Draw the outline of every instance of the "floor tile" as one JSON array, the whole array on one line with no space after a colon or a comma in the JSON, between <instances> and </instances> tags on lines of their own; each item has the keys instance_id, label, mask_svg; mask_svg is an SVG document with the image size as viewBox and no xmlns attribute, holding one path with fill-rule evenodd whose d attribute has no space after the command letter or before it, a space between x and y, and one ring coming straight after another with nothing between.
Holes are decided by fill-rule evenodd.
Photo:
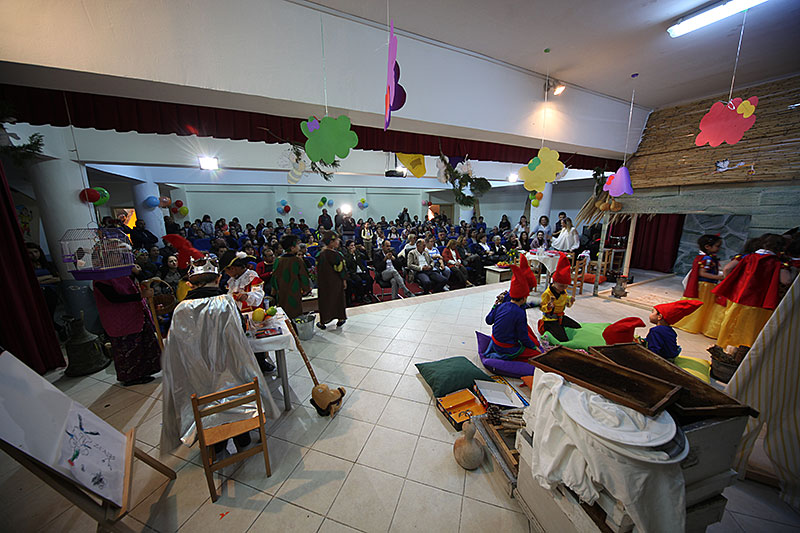
<instances>
[{"instance_id":1,"label":"floor tile","mask_svg":"<svg viewBox=\"0 0 800 533\"><path fill-rule=\"evenodd\" d=\"M337 521L366 532L384 532L388 530L403 486L403 479L392 475L357 464L352 469L345 483L329 511L328 516Z\"/></svg>"},{"instance_id":2,"label":"floor tile","mask_svg":"<svg viewBox=\"0 0 800 533\"><path fill-rule=\"evenodd\" d=\"M459 533L484 533L491 530L507 533L528 533L530 525L524 514L474 500L464 498L462 509Z\"/></svg>"},{"instance_id":3,"label":"floor tile","mask_svg":"<svg viewBox=\"0 0 800 533\"><path fill-rule=\"evenodd\" d=\"M126 389L122 387L99 381L87 387L79 390L71 396L74 400L105 419L130 404L142 398L142 395Z\"/></svg>"},{"instance_id":4,"label":"floor tile","mask_svg":"<svg viewBox=\"0 0 800 533\"><path fill-rule=\"evenodd\" d=\"M406 480L390 529L390 533L407 533L425 531L434 531L438 533L458 533L461 512L462 496L431 487L408 480ZM502 531L498 529L490 529L490 530Z\"/></svg>"},{"instance_id":5,"label":"floor tile","mask_svg":"<svg viewBox=\"0 0 800 533\"><path fill-rule=\"evenodd\" d=\"M430 362L429 360L416 357L412 357L411 361L404 372L404 375L416 375L420 373L416 367L416 364L421 363L425 363Z\"/></svg>"},{"instance_id":6,"label":"floor tile","mask_svg":"<svg viewBox=\"0 0 800 533\"><path fill-rule=\"evenodd\" d=\"M352 462L356 461L374 426L373 424L346 417L336 416L328 425L311 448Z\"/></svg>"},{"instance_id":7,"label":"floor tile","mask_svg":"<svg viewBox=\"0 0 800 533\"><path fill-rule=\"evenodd\" d=\"M323 520L322 516L277 498L273 498L249 530L254 533L275 531L273 532L316 533Z\"/></svg>"},{"instance_id":8,"label":"floor tile","mask_svg":"<svg viewBox=\"0 0 800 533\"><path fill-rule=\"evenodd\" d=\"M343 386L346 388L357 388L367 374L369 370L368 368L342 363L326 378L326 382L330 385Z\"/></svg>"},{"instance_id":9,"label":"floor tile","mask_svg":"<svg viewBox=\"0 0 800 533\"><path fill-rule=\"evenodd\" d=\"M731 512L732 517L742 531L749 533L751 532L756 533L766 532L773 533L796 533L800 532L800 525L791 525L757 517L733 512Z\"/></svg>"},{"instance_id":10,"label":"floor tile","mask_svg":"<svg viewBox=\"0 0 800 533\"><path fill-rule=\"evenodd\" d=\"M156 413L151 417L140 423L137 427L135 436L137 441L139 441L151 446L159 446L162 426L162 413Z\"/></svg>"},{"instance_id":11,"label":"floor tile","mask_svg":"<svg viewBox=\"0 0 800 533\"><path fill-rule=\"evenodd\" d=\"M392 341L391 339L384 337L370 336L360 343L359 347L363 349L373 350L381 352L385 350Z\"/></svg>"},{"instance_id":12,"label":"floor tile","mask_svg":"<svg viewBox=\"0 0 800 533\"><path fill-rule=\"evenodd\" d=\"M402 329L395 335L394 340L396 341L400 340L411 341L415 343L419 343L423 335L424 330L416 329L406 329L404 324Z\"/></svg>"},{"instance_id":13,"label":"floor tile","mask_svg":"<svg viewBox=\"0 0 800 533\"><path fill-rule=\"evenodd\" d=\"M389 395L393 392L401 376L400 374L374 369L370 369L359 385L360 389L366 390L378 393Z\"/></svg>"},{"instance_id":14,"label":"floor tile","mask_svg":"<svg viewBox=\"0 0 800 533\"><path fill-rule=\"evenodd\" d=\"M712 524L708 526L705 533L744 533L744 530L739 525L731 513L727 509L724 513L721 521Z\"/></svg>"},{"instance_id":15,"label":"floor tile","mask_svg":"<svg viewBox=\"0 0 800 533\"><path fill-rule=\"evenodd\" d=\"M421 343L431 344L441 346L446 346L449 344L451 337L451 333L445 333L442 331L447 331L448 328L441 326L434 331L427 331L421 339Z\"/></svg>"},{"instance_id":16,"label":"floor tile","mask_svg":"<svg viewBox=\"0 0 800 533\"><path fill-rule=\"evenodd\" d=\"M359 347L354 350L345 360L344 363L371 368L375 364L382 354L381 351Z\"/></svg>"},{"instance_id":17,"label":"floor tile","mask_svg":"<svg viewBox=\"0 0 800 533\"><path fill-rule=\"evenodd\" d=\"M20 468L6 478L0 486L0 494L4 495L0 503L0 529L11 532L22 531L34 531L46 522L63 513L72 507L71 503L59 493L44 483L37 477L24 468Z\"/></svg>"},{"instance_id":18,"label":"floor tile","mask_svg":"<svg viewBox=\"0 0 800 533\"><path fill-rule=\"evenodd\" d=\"M389 396L357 389L348 390L344 398L343 405L337 416L341 415L347 417L375 424L378 420L385 406L389 399Z\"/></svg>"},{"instance_id":19,"label":"floor tile","mask_svg":"<svg viewBox=\"0 0 800 533\"><path fill-rule=\"evenodd\" d=\"M313 407L299 406L294 409L277 427L272 436L303 446L311 446L316 440L330 421L330 417L321 417Z\"/></svg>"},{"instance_id":20,"label":"floor tile","mask_svg":"<svg viewBox=\"0 0 800 533\"><path fill-rule=\"evenodd\" d=\"M780 499L777 489L750 481L738 482L734 485L725 489L723 494L728 500L727 509L737 514L747 515L790 525L800 526L800 514Z\"/></svg>"},{"instance_id":21,"label":"floor tile","mask_svg":"<svg viewBox=\"0 0 800 533\"><path fill-rule=\"evenodd\" d=\"M430 344L421 343L418 347L414 354L415 359L416 358L424 359L429 361L434 360L438 360L447 356L448 352L447 347Z\"/></svg>"},{"instance_id":22,"label":"floor tile","mask_svg":"<svg viewBox=\"0 0 800 533\"><path fill-rule=\"evenodd\" d=\"M452 424L443 416L433 403L428 408L428 412L421 431L421 436L428 438L445 442L452 444L461 433L454 428Z\"/></svg>"},{"instance_id":23,"label":"floor tile","mask_svg":"<svg viewBox=\"0 0 800 533\"><path fill-rule=\"evenodd\" d=\"M355 348L357 346L347 346L339 344L331 344L317 354L317 358L331 360L339 362L343 362Z\"/></svg>"},{"instance_id":24,"label":"floor tile","mask_svg":"<svg viewBox=\"0 0 800 533\"><path fill-rule=\"evenodd\" d=\"M223 530L227 533L246 532L256 520L267 505L272 496L231 479L224 481L219 490L220 498L215 502L208 500L181 526L180 531L189 533L217 532Z\"/></svg>"},{"instance_id":25,"label":"floor tile","mask_svg":"<svg viewBox=\"0 0 800 533\"><path fill-rule=\"evenodd\" d=\"M426 331L430 322L429 320L414 319L410 319L404 324L404 328L408 330L417 330L421 332Z\"/></svg>"},{"instance_id":26,"label":"floor tile","mask_svg":"<svg viewBox=\"0 0 800 533\"><path fill-rule=\"evenodd\" d=\"M399 398L391 398L388 402L378 422L379 425L418 435L421 429L427 409L426 405L416 402Z\"/></svg>"},{"instance_id":27,"label":"floor tile","mask_svg":"<svg viewBox=\"0 0 800 533\"><path fill-rule=\"evenodd\" d=\"M301 507L325 516L354 463L349 462L311 449L303 458L291 475L281 487L277 495L282 500L291 502Z\"/></svg>"},{"instance_id":28,"label":"floor tile","mask_svg":"<svg viewBox=\"0 0 800 533\"><path fill-rule=\"evenodd\" d=\"M398 373L403 373L412 358L392 353L384 352L378 359L372 367L376 369Z\"/></svg>"},{"instance_id":29,"label":"floor tile","mask_svg":"<svg viewBox=\"0 0 800 533\"><path fill-rule=\"evenodd\" d=\"M520 511L519 504L508 495L507 486L503 472L495 464L491 459L487 457L478 469L471 471L465 471L465 478L464 496L493 505L503 507L510 510L516 511Z\"/></svg>"},{"instance_id":30,"label":"floor tile","mask_svg":"<svg viewBox=\"0 0 800 533\"><path fill-rule=\"evenodd\" d=\"M399 327L391 326L382 324L374 329L371 335L375 337L387 338L392 339L402 329Z\"/></svg>"},{"instance_id":31,"label":"floor tile","mask_svg":"<svg viewBox=\"0 0 800 533\"><path fill-rule=\"evenodd\" d=\"M330 519L325 519L322 525L318 531L318 533L358 533L358 530L352 528L348 526L341 524Z\"/></svg>"},{"instance_id":32,"label":"floor tile","mask_svg":"<svg viewBox=\"0 0 800 533\"><path fill-rule=\"evenodd\" d=\"M402 375L392 395L392 396L427 404L430 403L433 397L432 392L425 381L422 379L421 375Z\"/></svg>"},{"instance_id":33,"label":"floor tile","mask_svg":"<svg viewBox=\"0 0 800 533\"><path fill-rule=\"evenodd\" d=\"M268 437L267 443L272 475L267 477L264 464L263 455L259 454L247 458L236 470L231 473L230 477L251 487L274 495L283 483L291 474L302 459L308 449L280 439Z\"/></svg>"},{"instance_id":34,"label":"floor tile","mask_svg":"<svg viewBox=\"0 0 800 533\"><path fill-rule=\"evenodd\" d=\"M418 343L418 339L411 339L407 340L395 338L389 344L383 352L396 354L409 357L413 356L414 353L419 345Z\"/></svg>"},{"instance_id":35,"label":"floor tile","mask_svg":"<svg viewBox=\"0 0 800 533\"><path fill-rule=\"evenodd\" d=\"M465 470L456 463L453 454L453 448L452 444L426 438L420 436L408 474L408 479L429 485L458 494L463 494L464 488Z\"/></svg>"},{"instance_id":36,"label":"floor tile","mask_svg":"<svg viewBox=\"0 0 800 533\"><path fill-rule=\"evenodd\" d=\"M400 476L405 477L412 460L418 437L408 433L380 426L375 426L358 458L357 463Z\"/></svg>"},{"instance_id":37,"label":"floor tile","mask_svg":"<svg viewBox=\"0 0 800 533\"><path fill-rule=\"evenodd\" d=\"M135 399L130 403L115 413L106 418L106 422L122 432L125 433L133 427L137 427L153 416L161 416L162 412L162 401L148 396L142 396Z\"/></svg>"}]
</instances>

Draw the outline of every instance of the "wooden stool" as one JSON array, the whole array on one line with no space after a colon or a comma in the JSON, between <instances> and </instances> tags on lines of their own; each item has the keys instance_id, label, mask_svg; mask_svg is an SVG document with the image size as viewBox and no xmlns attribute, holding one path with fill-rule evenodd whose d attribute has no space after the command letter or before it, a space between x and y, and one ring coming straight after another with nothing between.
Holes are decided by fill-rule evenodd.
<instances>
[{"instance_id":1,"label":"wooden stool","mask_svg":"<svg viewBox=\"0 0 800 533\"><path fill-rule=\"evenodd\" d=\"M271 477L271 470L264 427L266 421L261 402L258 383L258 378L254 378L253 382L199 397L195 394L191 395L192 406L199 440L203 466L212 500L215 502L219 496L213 483L213 473L229 465L243 460L258 453L263 452L267 477ZM217 462L214 450L214 444L224 442L233 437L257 428L261 438L261 444L243 452L239 452ZM211 427L204 427L202 421L204 417L219 413L249 403L255 401L257 408L257 416L247 419ZM244 396L202 409L201 406L233 396L249 393Z\"/></svg>"}]
</instances>

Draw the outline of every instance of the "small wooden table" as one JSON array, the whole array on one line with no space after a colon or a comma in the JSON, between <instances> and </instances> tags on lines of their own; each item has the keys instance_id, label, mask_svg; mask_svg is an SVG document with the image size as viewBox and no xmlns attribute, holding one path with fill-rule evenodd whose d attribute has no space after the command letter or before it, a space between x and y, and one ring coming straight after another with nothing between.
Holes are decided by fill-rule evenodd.
<instances>
[{"instance_id":1,"label":"small wooden table","mask_svg":"<svg viewBox=\"0 0 800 533\"><path fill-rule=\"evenodd\" d=\"M500 283L501 282L510 280L512 277L512 272L510 268L502 268L495 266L485 266L486 278L486 284Z\"/></svg>"}]
</instances>

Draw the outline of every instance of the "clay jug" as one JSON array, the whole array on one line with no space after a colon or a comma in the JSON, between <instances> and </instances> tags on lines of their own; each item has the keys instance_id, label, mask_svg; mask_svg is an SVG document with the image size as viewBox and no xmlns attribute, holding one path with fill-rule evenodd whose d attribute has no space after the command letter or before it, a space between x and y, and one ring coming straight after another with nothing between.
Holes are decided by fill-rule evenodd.
<instances>
[{"instance_id":1,"label":"clay jug","mask_svg":"<svg viewBox=\"0 0 800 533\"><path fill-rule=\"evenodd\" d=\"M463 468L469 470L473 470L477 468L482 464L484 455L484 449L479 443L475 441L474 436L476 429L474 425L470 420L463 423L462 431L462 435L456 439L453 448L453 452L457 463Z\"/></svg>"}]
</instances>

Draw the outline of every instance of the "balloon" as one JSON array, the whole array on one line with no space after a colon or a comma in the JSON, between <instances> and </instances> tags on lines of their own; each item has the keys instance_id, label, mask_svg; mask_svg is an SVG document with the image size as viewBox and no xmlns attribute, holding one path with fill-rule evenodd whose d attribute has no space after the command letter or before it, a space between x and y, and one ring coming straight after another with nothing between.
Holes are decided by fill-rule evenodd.
<instances>
[{"instance_id":1,"label":"balloon","mask_svg":"<svg viewBox=\"0 0 800 533\"><path fill-rule=\"evenodd\" d=\"M359 209L363 209L363 204L359 201L357 204L357 206Z\"/></svg>"},{"instance_id":2,"label":"balloon","mask_svg":"<svg viewBox=\"0 0 800 533\"><path fill-rule=\"evenodd\" d=\"M537 207L541 204L540 203L539 199L536 199L532 200L532 205L533 207Z\"/></svg>"},{"instance_id":3,"label":"balloon","mask_svg":"<svg viewBox=\"0 0 800 533\"><path fill-rule=\"evenodd\" d=\"M327 205L330 207L334 205L334 200L331 199L327 201Z\"/></svg>"},{"instance_id":4,"label":"balloon","mask_svg":"<svg viewBox=\"0 0 800 533\"><path fill-rule=\"evenodd\" d=\"M160 202L159 203L160 207L165 208L169 207L171 204L171 199L165 196L160 198Z\"/></svg>"},{"instance_id":5,"label":"balloon","mask_svg":"<svg viewBox=\"0 0 800 533\"><path fill-rule=\"evenodd\" d=\"M98 191L92 188L86 188L79 193L79 197L81 201L88 203L94 203L100 200L101 195Z\"/></svg>"},{"instance_id":6,"label":"balloon","mask_svg":"<svg viewBox=\"0 0 800 533\"><path fill-rule=\"evenodd\" d=\"M323 196L321 199L322 204L323 203L326 203L328 199L327 198Z\"/></svg>"},{"instance_id":7,"label":"balloon","mask_svg":"<svg viewBox=\"0 0 800 533\"><path fill-rule=\"evenodd\" d=\"M101 206L108 202L110 196L107 190L102 187L94 187L92 188L100 194L100 198L96 201L92 203L96 206Z\"/></svg>"},{"instance_id":8,"label":"balloon","mask_svg":"<svg viewBox=\"0 0 800 533\"><path fill-rule=\"evenodd\" d=\"M189 211L187 206L183 205L185 206L181 206L178 211L181 216L184 216L188 215Z\"/></svg>"},{"instance_id":9,"label":"balloon","mask_svg":"<svg viewBox=\"0 0 800 533\"><path fill-rule=\"evenodd\" d=\"M283 208L283 210L285 213L289 213L291 209L289 205L285 205Z\"/></svg>"},{"instance_id":10,"label":"balloon","mask_svg":"<svg viewBox=\"0 0 800 533\"><path fill-rule=\"evenodd\" d=\"M285 206L289 203L284 199L281 199L283 200L280 200L280 204L281 206Z\"/></svg>"},{"instance_id":11,"label":"balloon","mask_svg":"<svg viewBox=\"0 0 800 533\"><path fill-rule=\"evenodd\" d=\"M174 206L179 208L180 209L184 204L181 200L177 200L174 202Z\"/></svg>"},{"instance_id":12,"label":"balloon","mask_svg":"<svg viewBox=\"0 0 800 533\"><path fill-rule=\"evenodd\" d=\"M317 203L318 207L318 208L322 208L324 204L321 201Z\"/></svg>"},{"instance_id":13,"label":"balloon","mask_svg":"<svg viewBox=\"0 0 800 533\"><path fill-rule=\"evenodd\" d=\"M170 210L173 214L177 214L179 211L180 210L176 207L172 207Z\"/></svg>"},{"instance_id":14,"label":"balloon","mask_svg":"<svg viewBox=\"0 0 800 533\"><path fill-rule=\"evenodd\" d=\"M529 193L529 199L533 200L534 199L536 195L536 191L535 190Z\"/></svg>"},{"instance_id":15,"label":"balloon","mask_svg":"<svg viewBox=\"0 0 800 533\"><path fill-rule=\"evenodd\" d=\"M284 213L283 208L279 207L277 207L277 212L279 215L283 215Z\"/></svg>"},{"instance_id":16,"label":"balloon","mask_svg":"<svg viewBox=\"0 0 800 533\"><path fill-rule=\"evenodd\" d=\"M151 208L155 208L159 206L159 198L155 196L149 196L144 200L143 204L147 207Z\"/></svg>"},{"instance_id":17,"label":"balloon","mask_svg":"<svg viewBox=\"0 0 800 533\"><path fill-rule=\"evenodd\" d=\"M424 200L421 202L422 206L427 206L427 202L428 201Z\"/></svg>"},{"instance_id":18,"label":"balloon","mask_svg":"<svg viewBox=\"0 0 800 533\"><path fill-rule=\"evenodd\" d=\"M537 192L535 196L536 200L542 200L543 196L543 193L541 192Z\"/></svg>"},{"instance_id":19,"label":"balloon","mask_svg":"<svg viewBox=\"0 0 800 533\"><path fill-rule=\"evenodd\" d=\"M366 199L365 198L361 198L360 201L361 203L365 203L366 201Z\"/></svg>"},{"instance_id":20,"label":"balloon","mask_svg":"<svg viewBox=\"0 0 800 533\"><path fill-rule=\"evenodd\" d=\"M534 199L530 201L530 202L533 207L535 199L535 197Z\"/></svg>"},{"instance_id":21,"label":"balloon","mask_svg":"<svg viewBox=\"0 0 800 533\"><path fill-rule=\"evenodd\" d=\"M368 203L364 203L364 207L367 208L369 204Z\"/></svg>"}]
</instances>

